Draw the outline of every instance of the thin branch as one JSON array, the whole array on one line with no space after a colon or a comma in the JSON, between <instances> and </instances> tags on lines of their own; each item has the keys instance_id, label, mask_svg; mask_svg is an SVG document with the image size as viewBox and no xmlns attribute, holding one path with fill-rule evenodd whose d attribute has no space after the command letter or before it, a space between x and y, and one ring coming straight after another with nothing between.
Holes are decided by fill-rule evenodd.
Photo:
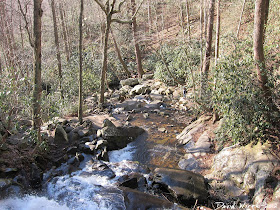
<instances>
[{"instance_id":1,"label":"thin branch","mask_svg":"<svg viewBox=\"0 0 280 210\"><path fill-rule=\"evenodd\" d=\"M130 24L134 21L130 20L124 20L116 19L112 19L111 22L116 22L122 24Z\"/></svg>"},{"instance_id":2,"label":"thin branch","mask_svg":"<svg viewBox=\"0 0 280 210\"><path fill-rule=\"evenodd\" d=\"M103 4L98 0L94 0L106 14L107 14L107 12L104 4Z\"/></svg>"},{"instance_id":3,"label":"thin branch","mask_svg":"<svg viewBox=\"0 0 280 210\"><path fill-rule=\"evenodd\" d=\"M22 6L20 2L20 0L18 0L19 7L20 11L23 16L25 23L25 28L27 32L28 36L29 42L32 48L34 48L34 41L32 39L30 31L28 26L28 22L26 14L27 14L27 7L24 9L26 10L24 13Z\"/></svg>"},{"instance_id":4,"label":"thin branch","mask_svg":"<svg viewBox=\"0 0 280 210\"><path fill-rule=\"evenodd\" d=\"M144 1L145 0L142 0L142 1L136 10L131 19L135 18L135 16L136 16Z\"/></svg>"}]
</instances>

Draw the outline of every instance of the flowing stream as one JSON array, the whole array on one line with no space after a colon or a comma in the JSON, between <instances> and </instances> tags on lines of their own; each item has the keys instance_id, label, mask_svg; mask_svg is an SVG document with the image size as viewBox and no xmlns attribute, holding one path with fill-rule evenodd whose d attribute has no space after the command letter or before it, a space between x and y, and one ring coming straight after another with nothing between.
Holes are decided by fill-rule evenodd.
<instances>
[{"instance_id":1,"label":"flowing stream","mask_svg":"<svg viewBox=\"0 0 280 210\"><path fill-rule=\"evenodd\" d=\"M146 177L150 176L143 165L149 166L149 168L160 167L178 167L177 164L181 156L174 144L175 133L171 133L176 129L182 129L175 126L169 126L168 119L164 125L162 120L151 119L150 122L158 121L158 125L154 124L144 127L148 132L139 137L133 142L129 144L124 149L109 152L109 158L110 162L106 162L104 167L102 166L104 170L99 171L92 167L94 161L92 160L90 155L84 155L85 159L81 163L79 167L81 170L71 173L71 175L67 174L67 167L69 167L66 163L56 169L53 169L44 174L44 183L42 192L31 195L17 196L2 200L0 200L0 210L44 210L85 209L126 209L124 199L122 192L117 186L119 178L134 172L141 173ZM161 126L165 125L168 129L169 135L158 131L159 124ZM139 121L134 124L140 124L143 122Z\"/></svg>"}]
</instances>

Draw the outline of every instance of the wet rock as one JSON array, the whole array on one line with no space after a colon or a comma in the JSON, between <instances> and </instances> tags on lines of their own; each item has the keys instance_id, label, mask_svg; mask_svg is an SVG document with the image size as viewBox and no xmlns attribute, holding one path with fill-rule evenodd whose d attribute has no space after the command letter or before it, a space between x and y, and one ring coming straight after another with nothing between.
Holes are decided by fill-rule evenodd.
<instances>
[{"instance_id":1,"label":"wet rock","mask_svg":"<svg viewBox=\"0 0 280 210\"><path fill-rule=\"evenodd\" d=\"M185 206L191 207L196 204L196 200L198 204L204 204L207 200L208 195L206 186L204 178L202 175L198 174L188 171L176 169L160 168L156 168L154 172L153 178L154 184L158 184L163 193L171 200L174 202L177 202Z\"/></svg>"},{"instance_id":2,"label":"wet rock","mask_svg":"<svg viewBox=\"0 0 280 210\"><path fill-rule=\"evenodd\" d=\"M193 155L189 154L190 155L186 155L188 156L184 158L179 161L178 166L182 169L195 172L199 172L200 170L199 162Z\"/></svg>"},{"instance_id":3,"label":"wet rock","mask_svg":"<svg viewBox=\"0 0 280 210\"><path fill-rule=\"evenodd\" d=\"M134 140L140 135L145 132L144 131L143 129L136 126L128 127L116 127L112 122L107 119L106 119L102 129L101 128L102 138L104 138L108 143L108 150L112 150L124 148L126 145Z\"/></svg>"},{"instance_id":4,"label":"wet rock","mask_svg":"<svg viewBox=\"0 0 280 210\"><path fill-rule=\"evenodd\" d=\"M132 173L134 174L126 175L124 176L119 179L120 183L119 186L126 187L133 189L143 190L141 191L143 191L147 189L147 182L145 178L142 174L136 173Z\"/></svg>"},{"instance_id":5,"label":"wet rock","mask_svg":"<svg viewBox=\"0 0 280 210\"><path fill-rule=\"evenodd\" d=\"M30 186L34 189L36 189L40 188L42 183L43 177L43 173L41 169L34 163L32 163L31 168L30 182Z\"/></svg>"},{"instance_id":6,"label":"wet rock","mask_svg":"<svg viewBox=\"0 0 280 210\"><path fill-rule=\"evenodd\" d=\"M108 144L109 143L105 140L101 139L97 141L95 147L96 150L99 149L106 147Z\"/></svg>"},{"instance_id":7,"label":"wet rock","mask_svg":"<svg viewBox=\"0 0 280 210\"><path fill-rule=\"evenodd\" d=\"M183 209L177 206L177 205L165 200L159 198L155 196L148 194L135 190L128 188L123 187L119 188L123 191L123 193L125 204L127 210L142 209Z\"/></svg>"},{"instance_id":8,"label":"wet rock","mask_svg":"<svg viewBox=\"0 0 280 210\"><path fill-rule=\"evenodd\" d=\"M109 168L107 164L106 165L103 161L97 160L96 159L93 163L92 168L93 169L92 174L102 176L107 176L109 180L110 179L114 178L116 176L112 169Z\"/></svg>"},{"instance_id":9,"label":"wet rock","mask_svg":"<svg viewBox=\"0 0 280 210\"><path fill-rule=\"evenodd\" d=\"M66 150L67 154L74 155L75 155L78 150L78 147L77 146L74 146L67 148L67 152Z\"/></svg>"},{"instance_id":10,"label":"wet rock","mask_svg":"<svg viewBox=\"0 0 280 210\"><path fill-rule=\"evenodd\" d=\"M54 142L57 144L61 144L68 143L68 139L67 134L63 128L62 126L57 126L56 131L55 129L55 133Z\"/></svg>"},{"instance_id":11,"label":"wet rock","mask_svg":"<svg viewBox=\"0 0 280 210\"><path fill-rule=\"evenodd\" d=\"M12 185L12 180L10 179L4 179L0 178L0 192L2 192L10 186ZM0 193L1 197L5 195L1 195Z\"/></svg>"},{"instance_id":12,"label":"wet rock","mask_svg":"<svg viewBox=\"0 0 280 210\"><path fill-rule=\"evenodd\" d=\"M121 80L120 82L121 86L126 86L126 85L130 86L134 86L139 84L139 80L136 78L127 78L129 79Z\"/></svg>"}]
</instances>

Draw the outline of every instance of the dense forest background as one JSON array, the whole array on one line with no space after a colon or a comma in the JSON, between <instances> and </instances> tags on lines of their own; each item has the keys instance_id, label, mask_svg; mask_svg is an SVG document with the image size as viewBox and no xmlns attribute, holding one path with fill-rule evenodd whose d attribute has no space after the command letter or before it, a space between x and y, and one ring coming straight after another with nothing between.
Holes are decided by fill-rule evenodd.
<instances>
[{"instance_id":1,"label":"dense forest background","mask_svg":"<svg viewBox=\"0 0 280 210\"><path fill-rule=\"evenodd\" d=\"M231 139L235 142L247 142L253 139L277 139L273 133L277 131L279 100L279 55L280 0L270 0L268 18L265 28L264 48L265 58L265 73L268 79L265 85L271 92L268 99L258 83L256 68L253 52L255 1L251 0L198 1L190 0L183 1L179 0L108 1L83 0L84 10L82 16L82 58L83 62L82 77L83 88L82 93L83 97L94 96L100 102L100 86L110 91L121 80L132 76L141 77L143 73L153 73L155 78L171 85L181 85L192 94L194 113L211 112L225 119L219 135ZM80 58L79 53L80 34L79 23L81 1L75 0L43 0L42 5L42 90L40 101L42 122L46 122L56 116L77 115L78 111ZM9 133L16 133L24 119L32 119L33 105L32 101L34 84L33 53L34 47L33 0L1 0L0 5L0 112L1 122ZM108 43L108 55L105 81L102 82L102 70L104 66L104 46L106 39L109 12L104 8L114 3L116 11L112 13ZM209 34L208 30L213 30L210 52L211 60L205 57L207 53L207 38ZM209 4L214 6L213 19L214 25L213 29L206 23L211 22ZM205 60L211 61L210 68L205 79L203 72ZM138 43L142 67L138 65L140 61L134 48ZM215 46L217 33L220 41ZM220 28L216 25L220 15Z\"/></svg>"}]
</instances>

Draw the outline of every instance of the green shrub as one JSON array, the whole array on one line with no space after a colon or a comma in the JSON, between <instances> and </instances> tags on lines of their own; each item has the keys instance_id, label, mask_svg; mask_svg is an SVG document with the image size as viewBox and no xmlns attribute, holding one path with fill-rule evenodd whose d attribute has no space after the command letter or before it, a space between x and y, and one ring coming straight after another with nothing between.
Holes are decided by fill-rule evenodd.
<instances>
[{"instance_id":1,"label":"green shrub","mask_svg":"<svg viewBox=\"0 0 280 210\"><path fill-rule=\"evenodd\" d=\"M178 46L170 45L164 45L159 51L165 60L171 73L176 79L182 83L186 83L186 86L191 87L194 85L193 82L197 83L199 82L198 77L199 68L200 64L200 53L199 48L200 46L198 42L194 41L188 45L184 44L179 44ZM162 60L162 57L155 65L155 78L156 78L170 85L175 85L176 83L170 74L167 70L165 65ZM192 78L191 72L195 73L194 74L194 82Z\"/></svg>"},{"instance_id":2,"label":"green shrub","mask_svg":"<svg viewBox=\"0 0 280 210\"><path fill-rule=\"evenodd\" d=\"M233 141L233 143L239 143L246 144L252 141L257 141L259 140L264 141L268 138L267 134L273 128L273 124L279 116L274 112L264 98L261 90L257 84L257 77L254 72L254 63L252 54L248 53L249 51L242 49L252 46L251 43L246 42L238 46L238 48L230 55L220 59L219 65L214 69L215 87L212 93L212 99L213 107L224 119L223 123L218 133L218 138L225 140L229 139ZM273 80L270 80L272 83L268 85L273 88ZM241 53L246 51L246 54Z\"/></svg>"}]
</instances>

